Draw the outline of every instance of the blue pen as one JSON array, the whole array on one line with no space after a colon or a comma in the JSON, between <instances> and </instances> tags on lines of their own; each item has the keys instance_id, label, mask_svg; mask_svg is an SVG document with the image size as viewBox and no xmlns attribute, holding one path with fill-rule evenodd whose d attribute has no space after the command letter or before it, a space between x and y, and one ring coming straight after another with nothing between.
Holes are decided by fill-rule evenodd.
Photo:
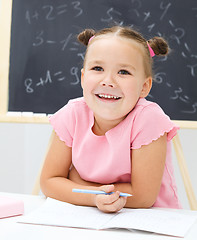
<instances>
[{"instance_id":1,"label":"blue pen","mask_svg":"<svg viewBox=\"0 0 197 240\"><path fill-rule=\"evenodd\" d=\"M92 190L80 189L72 189L72 192L81 193L96 194L102 194L109 195L115 193L113 192L107 193L103 191ZM120 192L120 196L123 197L129 197L133 195L126 193L125 193Z\"/></svg>"}]
</instances>

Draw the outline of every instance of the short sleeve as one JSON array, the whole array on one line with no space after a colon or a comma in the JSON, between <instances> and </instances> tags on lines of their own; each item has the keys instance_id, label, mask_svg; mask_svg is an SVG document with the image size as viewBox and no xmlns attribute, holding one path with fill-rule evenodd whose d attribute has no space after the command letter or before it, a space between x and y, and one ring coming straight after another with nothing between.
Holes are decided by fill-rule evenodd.
<instances>
[{"instance_id":1,"label":"short sleeve","mask_svg":"<svg viewBox=\"0 0 197 240\"><path fill-rule=\"evenodd\" d=\"M68 103L67 105L66 105L50 117L49 116L49 121L53 128L56 133L60 139L60 140L65 142L65 143L68 147L72 147L73 137L74 126L75 122L74 117L72 106L73 105Z\"/></svg>"},{"instance_id":2,"label":"short sleeve","mask_svg":"<svg viewBox=\"0 0 197 240\"><path fill-rule=\"evenodd\" d=\"M157 104L153 103L143 108L136 117L134 122L133 129L131 135L131 149L137 149L141 147L143 145L147 145L151 143L153 141L164 135L164 133L167 133L167 141L170 141L176 134L179 127L177 127L163 111Z\"/></svg>"}]
</instances>

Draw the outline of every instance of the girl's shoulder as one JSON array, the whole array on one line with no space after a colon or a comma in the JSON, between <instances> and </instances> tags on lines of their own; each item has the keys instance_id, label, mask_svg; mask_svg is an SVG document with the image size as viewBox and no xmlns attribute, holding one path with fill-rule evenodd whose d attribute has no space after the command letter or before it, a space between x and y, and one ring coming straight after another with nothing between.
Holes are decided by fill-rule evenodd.
<instances>
[{"instance_id":1,"label":"girl's shoulder","mask_svg":"<svg viewBox=\"0 0 197 240\"><path fill-rule=\"evenodd\" d=\"M68 112L72 113L77 111L78 112L82 112L85 110L83 109L88 109L87 105L83 97L78 97L80 98L71 99L69 100L67 104L66 104L55 113L55 114L62 113L60 114L68 113Z\"/></svg>"},{"instance_id":2,"label":"girl's shoulder","mask_svg":"<svg viewBox=\"0 0 197 240\"><path fill-rule=\"evenodd\" d=\"M153 116L158 117L160 116L165 118L169 120L171 119L169 117L158 104L154 102L146 100L145 98L140 98L132 112L136 119L137 117L142 118L140 117L146 118L155 117Z\"/></svg>"},{"instance_id":3,"label":"girl's shoulder","mask_svg":"<svg viewBox=\"0 0 197 240\"><path fill-rule=\"evenodd\" d=\"M76 122L82 122L81 119L82 116L85 111L88 112L88 109L86 104L83 98L77 98L75 99L69 100L69 102L55 113L51 116L49 117L49 121L59 138L66 143L67 146L71 147L75 130Z\"/></svg>"},{"instance_id":4,"label":"girl's shoulder","mask_svg":"<svg viewBox=\"0 0 197 240\"><path fill-rule=\"evenodd\" d=\"M150 112L153 108L155 110L159 109L157 110L161 110L163 111L160 106L156 103L151 101L149 101L144 98L140 98L135 107L136 109L136 110L140 111L145 110L143 109L150 110Z\"/></svg>"},{"instance_id":5,"label":"girl's shoulder","mask_svg":"<svg viewBox=\"0 0 197 240\"><path fill-rule=\"evenodd\" d=\"M63 107L69 106L70 107L85 106L86 108L87 105L84 99L84 97L77 97L79 98L70 99L66 105Z\"/></svg>"},{"instance_id":6,"label":"girl's shoulder","mask_svg":"<svg viewBox=\"0 0 197 240\"><path fill-rule=\"evenodd\" d=\"M180 128L174 124L171 120L169 116L165 114L161 107L156 103L149 101L145 99L141 98L136 105L134 111L133 109L134 119L132 129L132 148L135 149L141 147L142 145L146 145L153 141L157 139L165 133L167 133L167 140L169 141L175 136L177 131Z\"/></svg>"},{"instance_id":7,"label":"girl's shoulder","mask_svg":"<svg viewBox=\"0 0 197 240\"><path fill-rule=\"evenodd\" d=\"M135 122L137 122L137 125L141 123L149 123L149 125L153 125L153 127L155 123L166 124L170 123L171 121L170 117L169 117L157 103L149 101L143 98L140 98L133 111L135 116Z\"/></svg>"},{"instance_id":8,"label":"girl's shoulder","mask_svg":"<svg viewBox=\"0 0 197 240\"><path fill-rule=\"evenodd\" d=\"M65 126L70 124L74 126L74 125L78 120L83 119L88 119L90 116L90 110L87 105L83 97L79 97L81 98L77 98L69 100L68 103L61 108L51 116L50 115L49 121L50 119L50 123L54 123Z\"/></svg>"}]
</instances>

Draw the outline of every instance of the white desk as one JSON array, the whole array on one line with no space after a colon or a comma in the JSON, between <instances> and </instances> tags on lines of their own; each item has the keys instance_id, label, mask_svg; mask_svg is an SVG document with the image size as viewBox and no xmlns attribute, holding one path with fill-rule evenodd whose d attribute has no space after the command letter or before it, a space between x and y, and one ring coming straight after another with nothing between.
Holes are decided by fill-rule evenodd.
<instances>
[{"instance_id":1,"label":"white desk","mask_svg":"<svg viewBox=\"0 0 197 240\"><path fill-rule=\"evenodd\" d=\"M162 235L155 234L143 232L131 232L127 230L97 230L81 229L61 227L43 226L17 223L17 220L21 217L15 217L0 219L0 240L41 240L39 239L53 240L70 239L75 240L87 240L91 239L96 240L103 240L107 239L120 240L147 240L180 240L183 238L179 238ZM39 196L17 194L1 193L0 191L0 196L8 196L18 198L24 201L25 207L25 215L43 204L46 198ZM197 220L185 237L184 239L189 240L195 240L197 237ZM197 215L197 211L189 211L193 214ZM182 210L176 210L179 211L184 211Z\"/></svg>"}]
</instances>

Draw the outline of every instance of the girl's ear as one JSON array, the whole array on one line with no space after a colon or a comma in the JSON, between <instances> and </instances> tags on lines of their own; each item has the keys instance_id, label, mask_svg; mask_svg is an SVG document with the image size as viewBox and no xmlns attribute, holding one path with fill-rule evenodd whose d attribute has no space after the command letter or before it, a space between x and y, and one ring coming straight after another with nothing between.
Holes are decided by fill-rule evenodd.
<instances>
[{"instance_id":1,"label":"girl's ear","mask_svg":"<svg viewBox=\"0 0 197 240\"><path fill-rule=\"evenodd\" d=\"M84 69L82 67L81 72L81 86L83 89L84 76Z\"/></svg>"},{"instance_id":2,"label":"girl's ear","mask_svg":"<svg viewBox=\"0 0 197 240\"><path fill-rule=\"evenodd\" d=\"M152 77L148 77L148 79L147 77L144 83L143 86L140 96L140 97L145 98L149 93L152 87Z\"/></svg>"}]
</instances>

